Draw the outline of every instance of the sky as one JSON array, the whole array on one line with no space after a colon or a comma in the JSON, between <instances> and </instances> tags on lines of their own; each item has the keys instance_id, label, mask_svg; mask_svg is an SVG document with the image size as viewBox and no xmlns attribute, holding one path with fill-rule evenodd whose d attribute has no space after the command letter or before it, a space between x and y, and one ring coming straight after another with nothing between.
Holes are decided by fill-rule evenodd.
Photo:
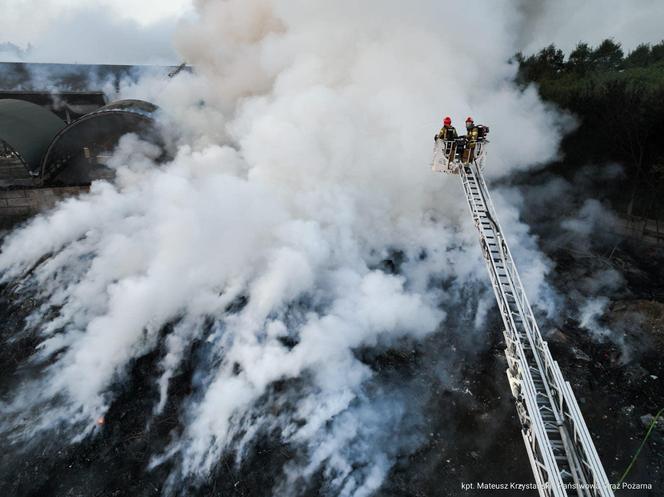
<instances>
[{"instance_id":1,"label":"sky","mask_svg":"<svg viewBox=\"0 0 664 497\"><path fill-rule=\"evenodd\" d=\"M78 10L92 7L107 11L110 15L132 20L143 26L156 22L182 15L192 8L192 0L143 0L139 2L132 0L103 0L99 1L79 0L12 0L10 4L3 7L3 13L10 16L10 19L14 19L26 21L25 14L38 8L41 12L65 14ZM37 24L39 29L43 28L42 24L52 19L45 19L41 16L35 20L31 15L30 24ZM31 30L30 25L27 32Z\"/></svg>"},{"instance_id":2,"label":"sky","mask_svg":"<svg viewBox=\"0 0 664 497\"><path fill-rule=\"evenodd\" d=\"M183 60L172 44L180 20L195 18L194 0L7 0L2 8L5 22L0 33L0 61L28 60L38 62L148 64L175 64ZM627 52L641 42L656 43L664 38L661 28L664 23L664 2L656 0L629 1L609 0L592 0L580 3L572 0L512 0L523 16L514 20L514 51L533 52L553 42L568 52L580 39L595 45L608 36L622 42ZM33 47L30 52L17 54L15 50L2 49L3 43L11 43L24 50L29 44Z\"/></svg>"},{"instance_id":3,"label":"sky","mask_svg":"<svg viewBox=\"0 0 664 497\"><path fill-rule=\"evenodd\" d=\"M0 61L28 60L38 62L143 64L176 64L179 59L172 45L172 40L178 21L193 16L192 0L104 0L100 1L78 0L10 0L9 5L3 7L3 19L8 19L0 34L0 44L11 43L24 50L30 45L32 49L27 53L19 55L14 52L0 49ZM34 11L40 11L40 16L34 16Z\"/></svg>"},{"instance_id":4,"label":"sky","mask_svg":"<svg viewBox=\"0 0 664 497\"><path fill-rule=\"evenodd\" d=\"M627 52L641 43L658 43L664 39L664 3L660 0L591 0L580 2L573 0L520 0L522 12L524 13L518 43L523 53L532 53L551 43L555 43L567 53L581 40L597 45L603 39L612 38L620 42Z\"/></svg>"}]
</instances>

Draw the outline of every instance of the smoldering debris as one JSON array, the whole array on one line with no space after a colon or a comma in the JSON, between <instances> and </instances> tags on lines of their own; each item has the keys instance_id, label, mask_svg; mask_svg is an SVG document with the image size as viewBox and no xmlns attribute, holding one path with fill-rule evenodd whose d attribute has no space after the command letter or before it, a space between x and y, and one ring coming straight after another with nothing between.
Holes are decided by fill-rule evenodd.
<instances>
[{"instance_id":1,"label":"smoldering debris","mask_svg":"<svg viewBox=\"0 0 664 497\"><path fill-rule=\"evenodd\" d=\"M513 5L451 7L423 0L405 15L399 2L330 2L314 6L302 1L199 1L199 19L183 26L176 37L182 56L197 68L165 82L161 74L120 81L119 96L140 96L160 105L175 159L157 168L140 143L125 140L111 162L117 173L115 183L95 182L89 194L68 202L6 236L0 254L7 313L19 318L4 333L21 329L27 339L10 350L32 352L9 367L14 374L3 392L0 434L3 447L2 476L12 494L27 494L57 483L56 494L83 488L93 494L112 488L125 495L212 493L364 496L405 486L426 488L473 474L477 458L496 462L509 452L507 467L526 478L527 468L503 371L502 346L475 235L454 180L433 181L428 167L431 135L444 108L459 121L471 110L494 129L490 175L495 179L555 159L561 134L573 124L569 118L542 104L533 88L522 91L509 82L516 70L507 61L516 48L507 29L515 15ZM550 281L557 260L540 250L538 239L509 198L500 207L531 297L549 319L560 317L562 298ZM466 27L480 19L494 19L467 44ZM589 377L578 372L578 382L584 392ZM584 351L589 346L581 335L572 337ZM421 49L452 44L449 51ZM589 354L594 366L601 352Z\"/></svg>"}]
</instances>

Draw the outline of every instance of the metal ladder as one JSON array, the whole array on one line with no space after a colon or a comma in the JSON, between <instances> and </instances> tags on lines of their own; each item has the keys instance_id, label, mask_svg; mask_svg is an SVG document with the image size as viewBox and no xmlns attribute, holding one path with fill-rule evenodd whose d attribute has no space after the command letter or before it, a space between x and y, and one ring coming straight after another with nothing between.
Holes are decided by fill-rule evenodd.
<instances>
[{"instance_id":1,"label":"metal ladder","mask_svg":"<svg viewBox=\"0 0 664 497\"><path fill-rule=\"evenodd\" d=\"M508 246L498 222L492 202L481 172L485 154L486 141L477 150L475 159L465 165L456 158L447 158L447 166L437 169L434 156L434 169L459 174L471 213L480 237L481 247L505 329L504 334L508 367L507 374L521 424L523 437L540 497L613 497L613 492L569 383L565 381L558 365L551 355L547 343L543 340ZM438 144L438 157L445 156L445 144Z\"/></svg>"}]
</instances>

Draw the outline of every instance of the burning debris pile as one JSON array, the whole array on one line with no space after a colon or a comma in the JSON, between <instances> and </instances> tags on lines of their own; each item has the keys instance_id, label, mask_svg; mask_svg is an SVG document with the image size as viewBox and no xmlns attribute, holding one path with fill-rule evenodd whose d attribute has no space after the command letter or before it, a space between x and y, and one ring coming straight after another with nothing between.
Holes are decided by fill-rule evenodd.
<instances>
[{"instance_id":1,"label":"burning debris pile","mask_svg":"<svg viewBox=\"0 0 664 497\"><path fill-rule=\"evenodd\" d=\"M486 14L487 6L459 9L443 34L437 19L450 17L447 8L430 1L405 13L395 2L338 2L312 6L306 2L199 1L199 20L182 26L176 38L183 57L197 72L182 72L167 82L154 75L121 83L116 98L152 100L163 111L159 118L171 159L155 168L161 149L134 136L124 136L107 162L115 180L92 182L89 194L65 202L5 236L0 253L0 313L4 321L0 359L0 485L8 494L163 495L420 495L467 480L531 479L507 383L498 322L473 230L455 182L434 182L427 165L438 108L460 117L469 108L492 124L493 144L490 174L495 180L556 158L560 136L574 121L541 103L534 88L523 91L511 82L517 70L508 62L515 41L500 28L477 31L475 44L465 43L465 27ZM611 462L616 441L639 431L632 421L652 409L633 389L633 415L616 415L610 428L602 410L610 383L589 384L599 373L618 383L626 358L609 365L599 357L616 347L611 339L599 343L588 332L590 320L580 318L592 292L565 307L566 289L553 278L567 275L560 253L546 249L553 233L534 235L516 208L537 204L517 187L505 189L496 202L531 299L572 345L556 352L575 388L603 459ZM498 26L508 25L520 9L488 7ZM611 479L623 468L624 446L616 463L607 466ZM579 234L581 222L570 223L554 232ZM654 377L663 369L657 361L643 366ZM591 358L582 370L572 349ZM584 219L593 212L591 207L570 214ZM445 53L421 47L452 45ZM627 267L639 268L643 261L636 256ZM630 253L618 246L611 259ZM653 399L662 393L652 384Z\"/></svg>"}]
</instances>

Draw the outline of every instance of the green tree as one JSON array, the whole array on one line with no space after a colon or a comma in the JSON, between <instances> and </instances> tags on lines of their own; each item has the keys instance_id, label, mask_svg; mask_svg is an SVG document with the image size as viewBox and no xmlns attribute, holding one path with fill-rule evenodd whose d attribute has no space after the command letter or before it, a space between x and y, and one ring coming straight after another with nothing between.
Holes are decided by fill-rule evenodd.
<instances>
[{"instance_id":1,"label":"green tree","mask_svg":"<svg viewBox=\"0 0 664 497\"><path fill-rule=\"evenodd\" d=\"M659 43L651 47L651 61L655 63L664 61L664 40Z\"/></svg>"},{"instance_id":2,"label":"green tree","mask_svg":"<svg viewBox=\"0 0 664 497\"><path fill-rule=\"evenodd\" d=\"M561 50L557 48L552 44L540 51L537 58L539 63L545 71L545 73L552 74L559 73L564 67L564 54Z\"/></svg>"},{"instance_id":3,"label":"green tree","mask_svg":"<svg viewBox=\"0 0 664 497\"><path fill-rule=\"evenodd\" d=\"M619 43L617 43L610 39L606 39L592 52L591 57L592 64L597 68L602 69L619 69L623 60L623 52Z\"/></svg>"},{"instance_id":4,"label":"green tree","mask_svg":"<svg viewBox=\"0 0 664 497\"><path fill-rule=\"evenodd\" d=\"M592 51L587 43L579 43L569 55L567 66L570 70L578 74L583 75L590 69L591 63L591 57Z\"/></svg>"},{"instance_id":5,"label":"green tree","mask_svg":"<svg viewBox=\"0 0 664 497\"><path fill-rule=\"evenodd\" d=\"M525 59L521 56L521 66L523 75L526 79L531 81L540 79L546 77L552 77L561 72L564 67L564 54L561 50L557 48L552 44L535 54Z\"/></svg>"},{"instance_id":6,"label":"green tree","mask_svg":"<svg viewBox=\"0 0 664 497\"><path fill-rule=\"evenodd\" d=\"M625 67L645 67L649 65L651 60L651 50L649 44L640 44L637 48L632 51L625 59Z\"/></svg>"}]
</instances>

